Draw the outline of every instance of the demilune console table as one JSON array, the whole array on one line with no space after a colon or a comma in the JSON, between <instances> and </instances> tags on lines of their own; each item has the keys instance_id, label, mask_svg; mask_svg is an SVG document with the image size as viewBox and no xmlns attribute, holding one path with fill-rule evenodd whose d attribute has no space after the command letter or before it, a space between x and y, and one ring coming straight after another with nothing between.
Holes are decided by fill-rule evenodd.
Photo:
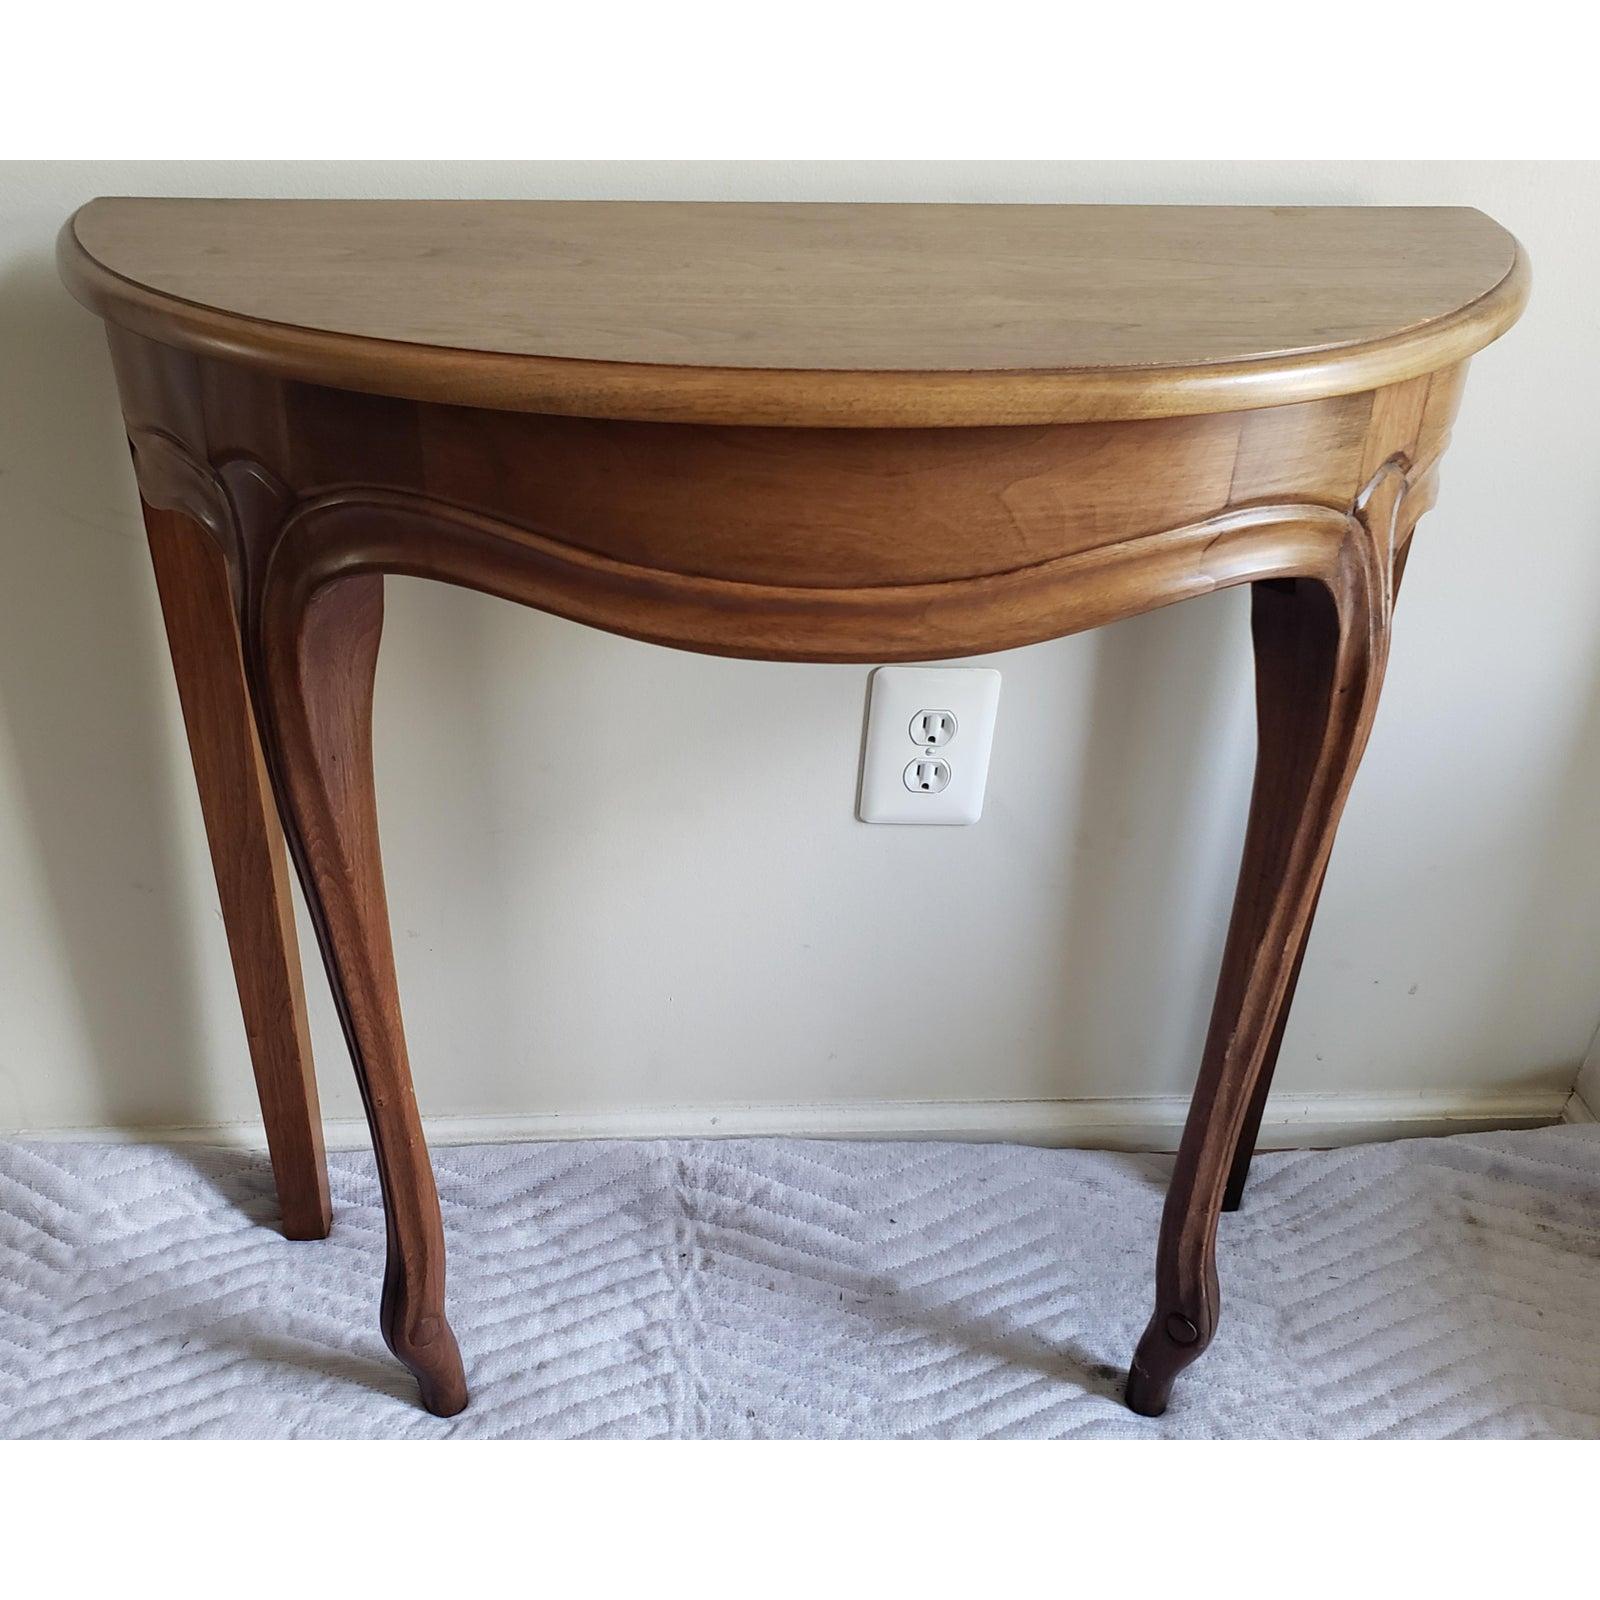
<instances>
[{"instance_id":1,"label":"demilune console table","mask_svg":"<svg viewBox=\"0 0 1600 1600\"><path fill-rule=\"evenodd\" d=\"M1127 1404L1153 1416L1218 1326L1215 1244L1220 1212L1237 1207L1339 815L1373 720L1411 531L1429 502L1470 357L1514 323L1529 291L1527 260L1508 233L1474 210L97 199L61 232L59 266L72 293L106 321L288 1236L324 1237L331 1213L282 841L304 889L367 1111L388 1220L381 1330L437 1415L467 1405L464 1365L445 1313L445 1238L402 1034L374 809L369 727L386 572L457 583L659 645L733 656L820 662L926 661L1025 646L1233 585L1251 584L1260 745L1244 855L1214 1012L1160 1230L1153 1315L1132 1359Z\"/></svg>"}]
</instances>

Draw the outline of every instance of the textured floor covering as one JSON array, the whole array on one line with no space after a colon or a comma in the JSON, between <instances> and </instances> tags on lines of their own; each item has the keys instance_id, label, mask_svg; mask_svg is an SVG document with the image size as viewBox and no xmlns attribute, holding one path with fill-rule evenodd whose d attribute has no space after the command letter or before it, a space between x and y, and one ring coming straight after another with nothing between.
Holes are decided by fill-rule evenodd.
<instances>
[{"instance_id":1,"label":"textured floor covering","mask_svg":"<svg viewBox=\"0 0 1600 1600\"><path fill-rule=\"evenodd\" d=\"M1219 1258L1225 1308L1219 1336L1159 1422L1136 1419L1117 1403L1123 1367L1145 1319L1166 1159L985 1145L772 1141L553 1144L443 1149L436 1156L451 1252L450 1304L475 1394L469 1411L447 1423L426 1416L375 1331L383 1230L371 1160L346 1153L332 1158L336 1224L329 1241L294 1245L279 1236L265 1160L197 1148L0 1144L0 1436L251 1437L665 1436L867 1437L1600 1436L1600 1124L1260 1158L1245 1210L1223 1220Z\"/></svg>"}]
</instances>

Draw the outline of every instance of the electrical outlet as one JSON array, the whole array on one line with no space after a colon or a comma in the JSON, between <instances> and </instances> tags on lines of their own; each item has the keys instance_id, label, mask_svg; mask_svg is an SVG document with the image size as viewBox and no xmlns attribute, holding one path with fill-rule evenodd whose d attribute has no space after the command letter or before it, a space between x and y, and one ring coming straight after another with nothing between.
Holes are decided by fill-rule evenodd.
<instances>
[{"instance_id":1,"label":"electrical outlet","mask_svg":"<svg viewBox=\"0 0 1600 1600\"><path fill-rule=\"evenodd\" d=\"M926 748L936 748L948 743L957 733L959 725L953 713L947 710L931 710L923 709L914 716L908 730L911 741Z\"/></svg>"},{"instance_id":2,"label":"electrical outlet","mask_svg":"<svg viewBox=\"0 0 1600 1600\"><path fill-rule=\"evenodd\" d=\"M872 676L857 816L865 823L962 825L977 822L982 812L1001 674L990 668L881 667Z\"/></svg>"},{"instance_id":3,"label":"electrical outlet","mask_svg":"<svg viewBox=\"0 0 1600 1600\"><path fill-rule=\"evenodd\" d=\"M913 793L940 793L949 785L952 771L946 761L931 757L921 757L908 764L904 774L905 788Z\"/></svg>"}]
</instances>

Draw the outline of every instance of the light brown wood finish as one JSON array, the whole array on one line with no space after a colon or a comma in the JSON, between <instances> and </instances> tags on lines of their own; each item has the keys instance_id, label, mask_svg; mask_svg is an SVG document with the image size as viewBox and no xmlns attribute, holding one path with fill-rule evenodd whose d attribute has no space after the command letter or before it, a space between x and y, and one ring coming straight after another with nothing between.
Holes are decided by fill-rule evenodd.
<instances>
[{"instance_id":1,"label":"light brown wood finish","mask_svg":"<svg viewBox=\"0 0 1600 1600\"><path fill-rule=\"evenodd\" d=\"M1469 208L1334 208L286 201L105 199L83 208L61 236L61 270L77 296L120 325L195 352L324 385L437 402L614 419L846 427L957 426L1117 420L1277 405L1378 388L1463 360L1514 322L1527 292L1527 268L1512 236Z\"/></svg>"},{"instance_id":2,"label":"light brown wood finish","mask_svg":"<svg viewBox=\"0 0 1600 1600\"><path fill-rule=\"evenodd\" d=\"M1217 1328L1214 1246L1220 1211L1238 1197L1336 826L1377 706L1399 573L1459 402L1465 357L1509 324L1526 292L1526 266L1511 238L1475 212L1161 212L1116 208L832 208L320 206L98 201L62 234L66 280L105 317L143 497L204 527L228 576L246 683L372 1126L390 1229L382 1329L440 1415L466 1404L465 1376L445 1312L443 1230L411 1086L386 914L371 781L370 716L385 572L465 585L643 640L727 655L824 662L935 659L1025 645L1238 584L1252 584L1261 748L1239 889L1205 1056L1158 1243L1157 1306L1130 1373L1129 1404L1152 1414ZM799 359L808 327L827 370L736 364Z\"/></svg>"},{"instance_id":3,"label":"light brown wood finish","mask_svg":"<svg viewBox=\"0 0 1600 1600\"><path fill-rule=\"evenodd\" d=\"M284 845L262 757L242 666L229 580L222 552L204 529L182 512L145 506L145 521L263 1116L285 1235L299 1241L325 1238L332 1223L323 1139Z\"/></svg>"}]
</instances>

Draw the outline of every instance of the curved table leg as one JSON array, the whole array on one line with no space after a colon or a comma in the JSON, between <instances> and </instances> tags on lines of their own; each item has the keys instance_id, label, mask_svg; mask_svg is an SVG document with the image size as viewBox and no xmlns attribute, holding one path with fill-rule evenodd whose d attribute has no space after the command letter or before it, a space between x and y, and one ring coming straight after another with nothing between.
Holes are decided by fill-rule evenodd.
<instances>
[{"instance_id":1,"label":"curved table leg","mask_svg":"<svg viewBox=\"0 0 1600 1600\"><path fill-rule=\"evenodd\" d=\"M282 1229L290 1240L321 1239L330 1231L331 1209L322 1130L283 839L250 708L225 558L211 534L186 514L143 504L144 517L245 1026L279 1201Z\"/></svg>"},{"instance_id":2,"label":"curved table leg","mask_svg":"<svg viewBox=\"0 0 1600 1600\"><path fill-rule=\"evenodd\" d=\"M445 1245L438 1197L413 1091L398 999L373 794L371 727L372 694L383 615L381 575L338 578L303 598L292 584L269 584L253 646L268 753L282 791L291 842L359 1083L373 1140L385 1211L388 1252L379 1323L388 1346L418 1380L423 1403L434 1415L451 1416L466 1407L468 1395L459 1349L445 1314Z\"/></svg>"},{"instance_id":3,"label":"curved table leg","mask_svg":"<svg viewBox=\"0 0 1600 1600\"><path fill-rule=\"evenodd\" d=\"M1223 1212L1237 1211L1241 1205L1256 1144L1322 888L1321 877L1310 915L1299 935L1289 981L1232 1160L1222 1205ZM1285 748L1281 735L1286 728L1292 736L1298 731L1294 718L1297 706L1279 707L1276 699L1286 691L1283 676L1273 671L1270 624L1262 634L1252 621L1257 653L1258 751L1252 811L1257 804L1256 793L1275 794L1284 780L1279 769L1293 758L1292 744ZM1397 599L1412 544L1408 540L1395 555L1390 596L1391 607ZM1252 593L1253 619L1261 597L1259 587ZM1250 873L1248 860L1241 870L1241 879ZM1267 654L1262 653L1265 638Z\"/></svg>"},{"instance_id":4,"label":"curved table leg","mask_svg":"<svg viewBox=\"0 0 1600 1600\"><path fill-rule=\"evenodd\" d=\"M1204 1351L1214 1334L1218 1313L1215 1243L1219 1215L1255 1093L1281 1031L1282 1016L1344 802L1370 726L1386 655L1388 616L1387 573L1348 559L1333 590L1312 579L1276 580L1255 584L1252 623L1257 664L1260 751L1238 890L1202 1065L1167 1196L1158 1246L1155 1311L1134 1355L1125 1396L1130 1409L1152 1417L1164 1412L1175 1377Z\"/></svg>"}]
</instances>

